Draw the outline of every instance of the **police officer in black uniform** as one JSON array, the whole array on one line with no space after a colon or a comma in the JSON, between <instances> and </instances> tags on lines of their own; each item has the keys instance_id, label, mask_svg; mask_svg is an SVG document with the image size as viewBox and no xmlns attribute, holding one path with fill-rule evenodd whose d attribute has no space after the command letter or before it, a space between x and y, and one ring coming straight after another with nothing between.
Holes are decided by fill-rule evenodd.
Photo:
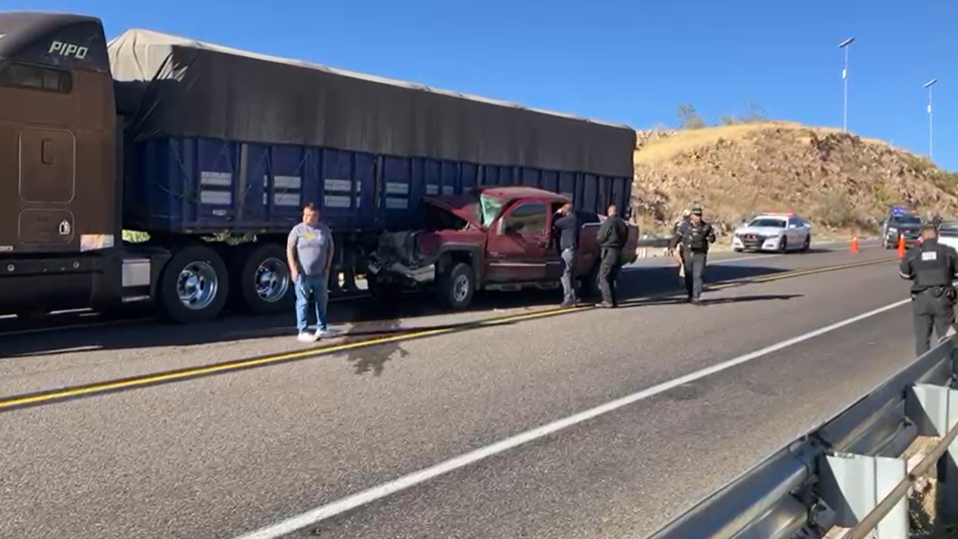
<instances>
[{"instance_id":1,"label":"police officer in black uniform","mask_svg":"<svg viewBox=\"0 0 958 539\"><path fill-rule=\"evenodd\" d=\"M616 299L616 283L621 266L622 251L625 246L628 234L628 225L617 214L617 209L616 205L610 205L607 213L608 217L601 225L597 234L597 243L600 248L599 285L603 301L596 306L604 308L611 308L619 306Z\"/></svg>"},{"instance_id":2,"label":"police officer in black uniform","mask_svg":"<svg viewBox=\"0 0 958 539\"><path fill-rule=\"evenodd\" d=\"M717 240L712 226L702 219L702 207L694 206L691 210L690 221L682 222L674 233L669 249L674 250L676 246L681 245L681 251L685 269L685 284L689 301L696 305L702 305L701 296L703 285L703 276L706 265L709 246Z\"/></svg>"},{"instance_id":3,"label":"police officer in black uniform","mask_svg":"<svg viewBox=\"0 0 958 539\"><path fill-rule=\"evenodd\" d=\"M901 263L899 273L903 279L912 280L911 292L917 357L930 350L930 340L933 328L940 341L944 339L947 331L955 323L955 315L954 311L957 295L953 283L958 273L958 253L951 247L939 243L937 228L931 224L926 224L921 230L922 242L909 250Z\"/></svg>"}]
</instances>

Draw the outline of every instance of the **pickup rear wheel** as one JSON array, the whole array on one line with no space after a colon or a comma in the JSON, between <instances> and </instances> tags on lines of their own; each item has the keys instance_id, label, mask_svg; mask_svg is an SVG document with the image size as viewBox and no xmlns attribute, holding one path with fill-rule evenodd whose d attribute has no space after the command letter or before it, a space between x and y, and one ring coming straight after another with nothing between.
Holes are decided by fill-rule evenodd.
<instances>
[{"instance_id":1,"label":"pickup rear wheel","mask_svg":"<svg viewBox=\"0 0 958 539\"><path fill-rule=\"evenodd\" d=\"M452 264L451 269L443 273L439 280L439 292L440 300L446 305L455 310L465 309L471 303L475 290L475 276L471 267L467 264L461 262Z\"/></svg>"}]
</instances>

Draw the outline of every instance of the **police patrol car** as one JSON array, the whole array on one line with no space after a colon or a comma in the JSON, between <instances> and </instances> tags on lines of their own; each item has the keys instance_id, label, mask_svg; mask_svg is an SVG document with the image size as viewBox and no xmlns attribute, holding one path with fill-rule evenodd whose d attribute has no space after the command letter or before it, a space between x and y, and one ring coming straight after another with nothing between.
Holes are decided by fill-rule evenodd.
<instances>
[{"instance_id":1,"label":"police patrol car","mask_svg":"<svg viewBox=\"0 0 958 539\"><path fill-rule=\"evenodd\" d=\"M785 252L791 250L807 251L810 247L811 237L811 225L805 222L793 213L765 213L754 217L751 221L735 230L732 240L733 251L740 252L747 250L760 251L772 251Z\"/></svg>"},{"instance_id":2,"label":"police patrol car","mask_svg":"<svg viewBox=\"0 0 958 539\"><path fill-rule=\"evenodd\" d=\"M893 206L883 225L882 240L883 247L887 249L897 248L900 236L904 236L906 247L910 247L916 243L920 235L920 231L923 223L916 210L912 209L910 210L901 206Z\"/></svg>"},{"instance_id":3,"label":"police patrol car","mask_svg":"<svg viewBox=\"0 0 958 539\"><path fill-rule=\"evenodd\" d=\"M942 221L939 226L939 243L942 244L947 245L958 250L958 221Z\"/></svg>"}]
</instances>

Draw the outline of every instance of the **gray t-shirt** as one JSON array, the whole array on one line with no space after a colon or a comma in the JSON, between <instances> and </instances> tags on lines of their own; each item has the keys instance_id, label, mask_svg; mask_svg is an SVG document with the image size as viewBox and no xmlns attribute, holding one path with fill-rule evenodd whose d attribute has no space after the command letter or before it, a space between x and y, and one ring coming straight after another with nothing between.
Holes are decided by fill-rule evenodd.
<instances>
[{"instance_id":1,"label":"gray t-shirt","mask_svg":"<svg viewBox=\"0 0 958 539\"><path fill-rule=\"evenodd\" d=\"M327 257L332 251L334 244L329 228L324 223L319 223L314 227L301 223L292 228L288 237L287 247L294 249L300 270L307 275L320 275L325 273L327 261Z\"/></svg>"}]
</instances>

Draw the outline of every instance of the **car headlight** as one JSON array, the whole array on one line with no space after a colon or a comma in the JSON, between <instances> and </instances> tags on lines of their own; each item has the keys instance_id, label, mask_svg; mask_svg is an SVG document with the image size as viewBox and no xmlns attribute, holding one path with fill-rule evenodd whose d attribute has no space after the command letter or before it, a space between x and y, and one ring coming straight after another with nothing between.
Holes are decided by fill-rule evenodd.
<instances>
[{"instance_id":1,"label":"car headlight","mask_svg":"<svg viewBox=\"0 0 958 539\"><path fill-rule=\"evenodd\" d=\"M888 233L897 233L898 231L898 229L894 227L889 227L887 230Z\"/></svg>"}]
</instances>

